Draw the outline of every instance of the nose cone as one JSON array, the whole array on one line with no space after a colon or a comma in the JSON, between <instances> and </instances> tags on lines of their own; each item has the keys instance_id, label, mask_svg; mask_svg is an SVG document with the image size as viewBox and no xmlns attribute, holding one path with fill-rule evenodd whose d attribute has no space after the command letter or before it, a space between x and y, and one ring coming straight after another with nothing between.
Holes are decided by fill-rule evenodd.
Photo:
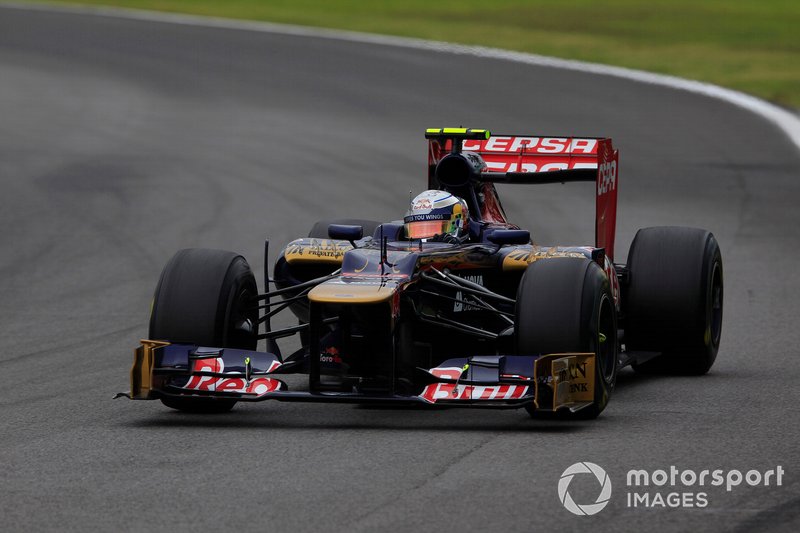
<instances>
[{"instance_id":1,"label":"nose cone","mask_svg":"<svg viewBox=\"0 0 800 533\"><path fill-rule=\"evenodd\" d=\"M399 284L395 281L384 279L369 280L362 278L349 279L345 277L332 279L317 286L309 292L308 298L310 302L321 303L364 304L371 304L389 301L397 290Z\"/></svg>"}]
</instances>

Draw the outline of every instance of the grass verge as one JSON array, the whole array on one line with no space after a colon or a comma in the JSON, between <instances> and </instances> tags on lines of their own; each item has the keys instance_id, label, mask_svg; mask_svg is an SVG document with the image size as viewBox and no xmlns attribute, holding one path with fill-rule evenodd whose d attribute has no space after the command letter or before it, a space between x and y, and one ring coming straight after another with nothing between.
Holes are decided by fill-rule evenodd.
<instances>
[{"instance_id":1,"label":"grass verge","mask_svg":"<svg viewBox=\"0 0 800 533\"><path fill-rule=\"evenodd\" d=\"M743 91L789 107L800 108L800 2L795 0L582 0L555 2L551 0L380 0L372 2L361 0L89 0L53 2L105 5L335 28L490 46L553 56L622 66L706 81Z\"/></svg>"}]
</instances>

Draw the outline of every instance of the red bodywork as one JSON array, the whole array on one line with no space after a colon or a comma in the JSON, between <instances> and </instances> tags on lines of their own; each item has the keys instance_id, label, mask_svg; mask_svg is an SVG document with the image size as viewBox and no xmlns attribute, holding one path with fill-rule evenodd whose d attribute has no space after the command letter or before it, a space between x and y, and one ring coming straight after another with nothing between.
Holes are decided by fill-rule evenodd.
<instances>
[{"instance_id":1,"label":"red bodywork","mask_svg":"<svg viewBox=\"0 0 800 533\"><path fill-rule=\"evenodd\" d=\"M488 140L463 140L462 150L479 154L486 163L485 171L490 173L523 172L540 173L586 169L596 169L596 203L595 246L605 249L606 254L613 262L615 235L619 155L610 138L564 137L542 137L511 135L492 135ZM485 182L480 185L483 196L481 215L483 221L491 223L507 223L493 183ZM431 184L436 165L450 150L450 140L445 141L443 146L437 139L429 139L428 157L429 179Z\"/></svg>"}]
</instances>

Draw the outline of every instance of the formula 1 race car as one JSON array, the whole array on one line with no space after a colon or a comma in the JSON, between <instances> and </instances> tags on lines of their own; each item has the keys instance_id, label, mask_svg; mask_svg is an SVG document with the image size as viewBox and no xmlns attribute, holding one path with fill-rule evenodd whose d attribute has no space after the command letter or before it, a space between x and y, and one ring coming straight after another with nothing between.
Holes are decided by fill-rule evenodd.
<instances>
[{"instance_id":1,"label":"formula 1 race car","mask_svg":"<svg viewBox=\"0 0 800 533\"><path fill-rule=\"evenodd\" d=\"M318 221L308 236L290 242L278 256L271 279L267 273L269 242L265 243L264 293L260 293L247 261L237 253L206 249L182 249L165 266L155 291L148 336L135 351L129 399L158 399L171 408L195 412L224 412L237 402L261 400L525 408L534 416L589 419L603 411L615 386L618 369L630 363L637 371L700 374L711 368L718 350L722 326L723 270L719 246L710 231L679 227L652 227L637 231L625 265L613 263L618 181L618 154L609 138L574 138L492 135L484 129L446 128L428 130L428 190L414 198L405 219L381 223L362 220ZM529 232L507 222L494 183L523 184L561 183L591 181L596 192L596 238L593 246L545 246L532 243ZM293 373L308 374L308 390L289 390L281 376ZM270 319L288 309L298 318L298 325L274 330ZM281 353L277 340L295 335L300 335L300 348L289 354ZM258 340L265 340L266 351L257 351Z\"/></svg>"}]
</instances>

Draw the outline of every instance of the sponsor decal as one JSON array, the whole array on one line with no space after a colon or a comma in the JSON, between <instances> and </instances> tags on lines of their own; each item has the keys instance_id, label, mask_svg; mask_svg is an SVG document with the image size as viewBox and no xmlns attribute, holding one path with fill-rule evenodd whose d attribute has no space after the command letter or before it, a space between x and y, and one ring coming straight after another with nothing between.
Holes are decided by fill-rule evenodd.
<instances>
[{"instance_id":1,"label":"sponsor decal","mask_svg":"<svg viewBox=\"0 0 800 533\"><path fill-rule=\"evenodd\" d=\"M426 386L420 395L421 398L430 403L435 403L440 400L508 400L521 398L528 392L529 386L513 385L491 385L483 386L454 384L456 383L434 383ZM462 376L463 369L454 367L431 368L430 373L439 378L457 380Z\"/></svg>"},{"instance_id":2,"label":"sponsor decal","mask_svg":"<svg viewBox=\"0 0 800 533\"><path fill-rule=\"evenodd\" d=\"M453 312L461 312L467 310L478 309L467 303L467 309L465 309L463 296L462 291L458 291L455 296L456 300L453 307Z\"/></svg>"},{"instance_id":3,"label":"sponsor decal","mask_svg":"<svg viewBox=\"0 0 800 533\"><path fill-rule=\"evenodd\" d=\"M299 239L288 244L283 255L288 261L299 260L316 261L320 260L334 262L341 261L346 251L353 249L348 242L325 239Z\"/></svg>"},{"instance_id":4,"label":"sponsor decal","mask_svg":"<svg viewBox=\"0 0 800 533\"><path fill-rule=\"evenodd\" d=\"M594 163L582 162L570 160L569 162L560 161L538 164L530 162L524 162L520 164L503 160L491 161L493 160L486 160L487 167L490 172L542 172L573 169L594 169L598 166Z\"/></svg>"},{"instance_id":5,"label":"sponsor decal","mask_svg":"<svg viewBox=\"0 0 800 533\"><path fill-rule=\"evenodd\" d=\"M554 381L562 383L569 382L569 394L580 393L594 393L589 387L589 377L593 378L593 372L590 377L589 373L588 363L585 359L579 362L575 362L576 357L568 358L567 364L560 367L557 376L546 375L537 377L538 384L552 385Z\"/></svg>"},{"instance_id":6,"label":"sponsor decal","mask_svg":"<svg viewBox=\"0 0 800 533\"><path fill-rule=\"evenodd\" d=\"M526 246L513 250L504 257L502 266L504 270L525 268L529 264L541 258L560 257L587 257L584 253L572 251L563 251L559 250L555 247L545 248Z\"/></svg>"},{"instance_id":7,"label":"sponsor decal","mask_svg":"<svg viewBox=\"0 0 800 533\"><path fill-rule=\"evenodd\" d=\"M341 258L347 250L352 248L351 244L330 240L319 240L313 239L310 246L306 248L307 255L315 257L337 258Z\"/></svg>"},{"instance_id":8,"label":"sponsor decal","mask_svg":"<svg viewBox=\"0 0 800 533\"><path fill-rule=\"evenodd\" d=\"M320 356L320 363L330 363L339 364L343 362L339 355L339 351L335 346L330 346L323 351Z\"/></svg>"},{"instance_id":9,"label":"sponsor decal","mask_svg":"<svg viewBox=\"0 0 800 533\"><path fill-rule=\"evenodd\" d=\"M516 153L521 152L533 154L565 154L596 155L598 143L597 139L567 138L508 136L493 136L486 141L476 140L464 140L463 145L463 150L468 151L510 153Z\"/></svg>"},{"instance_id":10,"label":"sponsor decal","mask_svg":"<svg viewBox=\"0 0 800 533\"><path fill-rule=\"evenodd\" d=\"M412 206L412 210L423 210L425 209L429 210L433 208L433 204L429 198L417 198Z\"/></svg>"},{"instance_id":11,"label":"sponsor decal","mask_svg":"<svg viewBox=\"0 0 800 533\"><path fill-rule=\"evenodd\" d=\"M597 187L597 192L598 196L602 195L608 192L612 191L616 188L617 174L617 161L608 161L599 165Z\"/></svg>"},{"instance_id":12,"label":"sponsor decal","mask_svg":"<svg viewBox=\"0 0 800 533\"><path fill-rule=\"evenodd\" d=\"M296 240L298 241L293 241L287 245L285 251L284 256L302 256L305 248L304 244L302 240Z\"/></svg>"},{"instance_id":13,"label":"sponsor decal","mask_svg":"<svg viewBox=\"0 0 800 533\"><path fill-rule=\"evenodd\" d=\"M455 296L456 302L454 301L453 312L481 311L481 308L476 306L476 302L469 294L465 295L461 291L457 291ZM470 275L458 276L461 278L483 286L483 276L479 274L477 275Z\"/></svg>"},{"instance_id":14,"label":"sponsor decal","mask_svg":"<svg viewBox=\"0 0 800 533\"><path fill-rule=\"evenodd\" d=\"M183 389L223 392L234 392L261 395L281 389L281 384L279 380L263 377L259 377L248 380L239 377L229 378L193 375ZM203 372L224 373L224 362L222 358L194 360L193 372ZM272 372L282 364L277 361L272 361L267 372Z\"/></svg>"},{"instance_id":15,"label":"sponsor decal","mask_svg":"<svg viewBox=\"0 0 800 533\"><path fill-rule=\"evenodd\" d=\"M491 385L487 386L469 385L443 384L433 384L425 387L420 397L431 403L435 403L439 400L509 400L522 398L527 392L530 387L518 385Z\"/></svg>"},{"instance_id":16,"label":"sponsor decal","mask_svg":"<svg viewBox=\"0 0 800 533\"><path fill-rule=\"evenodd\" d=\"M572 354L550 354L541 356L535 361L534 370L537 402L545 409L555 409L577 403L594 402L595 384L595 353L574 353ZM549 394L552 394L552 406L547 402Z\"/></svg>"},{"instance_id":17,"label":"sponsor decal","mask_svg":"<svg viewBox=\"0 0 800 533\"><path fill-rule=\"evenodd\" d=\"M538 137L494 136L485 141L469 140L463 142L463 150L481 153L489 172L543 172L573 169L597 169L597 161L598 139L592 139L555 137ZM513 154L521 157L509 157Z\"/></svg>"},{"instance_id":18,"label":"sponsor decal","mask_svg":"<svg viewBox=\"0 0 800 533\"><path fill-rule=\"evenodd\" d=\"M447 214L433 214L430 213L426 214L419 214L409 215L403 218L405 223L423 221L432 221L447 220L451 217Z\"/></svg>"}]
</instances>

